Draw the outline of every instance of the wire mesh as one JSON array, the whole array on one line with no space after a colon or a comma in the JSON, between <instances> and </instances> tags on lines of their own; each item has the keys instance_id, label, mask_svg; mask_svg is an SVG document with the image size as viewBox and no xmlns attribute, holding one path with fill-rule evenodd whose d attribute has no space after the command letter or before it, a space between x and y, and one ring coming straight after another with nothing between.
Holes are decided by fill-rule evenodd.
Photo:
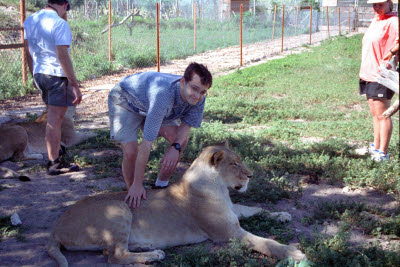
<instances>
[{"instance_id":1,"label":"wire mesh","mask_svg":"<svg viewBox=\"0 0 400 267\"><path fill-rule=\"evenodd\" d=\"M0 49L0 99L9 98L14 96L23 95L28 91L30 87L23 84L22 57L21 49ZM20 19L21 15L20 10L14 7L8 7L2 10L0 24L0 45L12 45L21 44L21 34Z\"/></svg>"},{"instance_id":2,"label":"wire mesh","mask_svg":"<svg viewBox=\"0 0 400 267\"><path fill-rule=\"evenodd\" d=\"M109 58L109 0L95 0L77 1L71 0L72 8L68 15L68 20L73 36L71 55L77 79L82 81L114 73L125 68L144 68L157 70L156 29L156 3L160 4L160 62L165 65L170 61L213 50L230 47L228 54L240 64L239 39L240 3L244 3L243 8L243 64L289 49L320 41L340 34L346 34L355 27L357 20L366 18L364 9L358 14L353 3L340 7L340 21L339 17L339 7L328 7L314 6L311 13L309 6L291 2L285 6L284 15L282 5L272 1L200 0L149 0L145 1L129 0L111 0L111 62ZM21 49L0 50L0 98L11 97L18 90L26 91L25 87L21 86ZM0 31L0 45L20 41L20 31ZM1 26L19 26L18 13L13 12L10 18L2 19ZM37 0L27 0L30 6L37 4ZM312 26L310 35L310 16ZM27 12L27 17L33 12ZM31 81L27 85L31 87Z\"/></svg>"}]
</instances>

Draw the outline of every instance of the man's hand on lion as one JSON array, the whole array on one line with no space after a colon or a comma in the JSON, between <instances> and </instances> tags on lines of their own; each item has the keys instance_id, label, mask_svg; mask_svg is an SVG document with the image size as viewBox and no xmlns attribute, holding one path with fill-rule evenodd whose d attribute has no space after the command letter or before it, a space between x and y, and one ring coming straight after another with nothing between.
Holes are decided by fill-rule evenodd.
<instances>
[{"instance_id":1,"label":"man's hand on lion","mask_svg":"<svg viewBox=\"0 0 400 267\"><path fill-rule=\"evenodd\" d=\"M179 151L177 150L173 147L169 147L163 158L161 159L160 163L162 164L161 171L164 173L168 173L172 172L175 168L178 162L179 158Z\"/></svg>"},{"instance_id":2,"label":"man's hand on lion","mask_svg":"<svg viewBox=\"0 0 400 267\"><path fill-rule=\"evenodd\" d=\"M142 184L138 185L132 184L133 185L129 188L127 196L125 198L125 202L127 202L129 206L133 208L138 208L140 205L142 197L145 201L146 199L146 191L143 186Z\"/></svg>"}]
</instances>

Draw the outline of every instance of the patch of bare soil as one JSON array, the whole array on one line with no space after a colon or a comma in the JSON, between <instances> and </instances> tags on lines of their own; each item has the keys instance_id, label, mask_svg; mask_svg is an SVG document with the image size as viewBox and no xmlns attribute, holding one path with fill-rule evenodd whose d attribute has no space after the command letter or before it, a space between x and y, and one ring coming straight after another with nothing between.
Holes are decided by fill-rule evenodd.
<instances>
[{"instance_id":1,"label":"patch of bare soil","mask_svg":"<svg viewBox=\"0 0 400 267\"><path fill-rule=\"evenodd\" d=\"M5 162L1 164L15 170L30 168L28 173L31 178L30 182L23 182L16 179L0 179L0 216L7 216L18 213L22 221L22 233L19 238L11 237L5 237L0 243L0 266L55 266L54 261L47 255L46 246L48 237L56 221L68 206L85 196L123 188L124 184L120 171L101 179L95 176L92 168L87 167L78 172L56 176L47 176L44 168L45 160L20 163ZM329 185L322 182L318 184L306 184L301 197L296 200L292 199L282 200L275 205L265 207L272 211L287 211L294 217L290 225L300 233L310 234L312 229L303 225L300 219L309 215L312 204L321 201L330 201L349 198L375 204L389 211L394 209L398 205L393 198L383 193L370 189L360 189L354 190L336 185ZM108 129L107 102L108 90L100 90L106 84L116 84L122 77L140 71L155 70L153 69L129 69L117 74L102 77L82 83L82 87L85 97L83 102L77 109L76 125L78 129ZM162 67L163 72L182 74L189 62L195 61L207 64L215 76L226 74L239 67L239 50L237 46L196 55L182 60L175 60ZM244 49L244 61L245 67L255 64L259 64L276 57L299 52L304 49L296 38L306 39L301 43L307 43L309 36L300 36L286 42L290 44L297 44L297 49L290 45L280 54L280 39L272 42L246 45ZM0 101L0 115L8 117L25 117L25 112L40 113L44 108L39 95L32 95L24 97ZM99 252L73 252L64 252L71 266L107 266L106 257ZM107 151L86 150L81 152L84 156L103 157L115 155L121 152L113 150ZM375 238L354 230L351 238L354 243L363 244ZM320 226L319 231L333 233L337 230L337 226L330 222L326 222ZM327 37L327 32L321 32L313 35L313 42L321 41ZM179 168L179 172L183 172L186 167L183 163ZM390 241L380 240L389 244ZM95 90L89 88L100 88Z\"/></svg>"}]
</instances>

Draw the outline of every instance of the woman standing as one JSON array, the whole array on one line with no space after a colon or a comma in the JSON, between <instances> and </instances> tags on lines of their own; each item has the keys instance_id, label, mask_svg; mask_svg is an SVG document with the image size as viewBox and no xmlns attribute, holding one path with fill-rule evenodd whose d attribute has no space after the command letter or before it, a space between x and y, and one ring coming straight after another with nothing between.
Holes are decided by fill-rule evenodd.
<instances>
[{"instance_id":1,"label":"woman standing","mask_svg":"<svg viewBox=\"0 0 400 267\"><path fill-rule=\"evenodd\" d=\"M399 35L398 18L393 11L393 2L390 0L368 0L368 3L372 3L375 14L376 14L362 40L362 58L360 72L360 95L366 94L369 106L373 119L373 123L374 143L370 144L369 151L372 155L372 159L376 161L382 161L389 160L388 148L392 130L392 122L390 118L384 118L382 114L386 109L390 107L390 102L394 92L381 84L377 83L378 71L379 66L386 60L398 53L399 47Z\"/></svg>"}]
</instances>

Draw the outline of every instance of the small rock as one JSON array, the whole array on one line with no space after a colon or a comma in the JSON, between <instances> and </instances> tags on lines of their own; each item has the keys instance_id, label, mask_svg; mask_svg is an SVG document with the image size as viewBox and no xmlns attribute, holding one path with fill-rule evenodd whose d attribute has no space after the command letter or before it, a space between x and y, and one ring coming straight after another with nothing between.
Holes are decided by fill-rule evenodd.
<instances>
[{"instance_id":1,"label":"small rock","mask_svg":"<svg viewBox=\"0 0 400 267\"><path fill-rule=\"evenodd\" d=\"M15 213L11 216L10 220L11 218L11 224L15 226L23 224L22 223L22 221L20 219L18 214L16 213Z\"/></svg>"}]
</instances>

